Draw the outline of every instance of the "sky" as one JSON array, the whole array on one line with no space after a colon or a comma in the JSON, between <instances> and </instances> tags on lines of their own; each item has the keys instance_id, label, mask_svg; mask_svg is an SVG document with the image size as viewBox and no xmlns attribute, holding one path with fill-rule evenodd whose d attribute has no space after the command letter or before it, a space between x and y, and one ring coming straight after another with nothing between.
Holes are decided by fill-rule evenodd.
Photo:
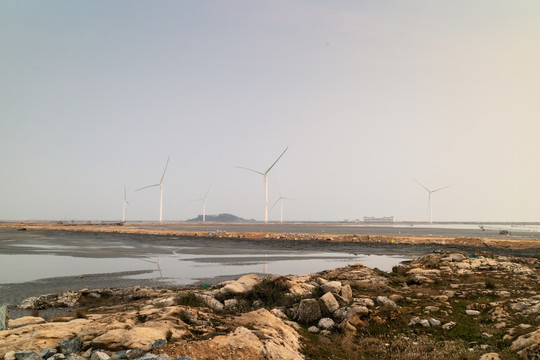
<instances>
[{"instance_id":1,"label":"sky","mask_svg":"<svg viewBox=\"0 0 540 360\"><path fill-rule=\"evenodd\" d=\"M164 191L163 219L169 221L191 219L202 213L201 197L207 192L207 214L231 213L244 218L264 220L264 185L262 176L236 167L248 167L264 173L288 145L289 149L269 173L269 202L271 207L281 195L295 199L284 202L284 220L333 221L371 216L395 216L397 220L428 220L427 192L415 180L432 189L451 186L433 194L433 221L540 221L540 20L540 2L535 0L377 1L187 1L5 1L0 2L0 220L119 220L122 216L123 188L127 188L127 220L157 220L159 216L159 187L134 191L160 181L167 158L171 158L163 181ZM279 205L270 211L270 220L279 220Z\"/></svg>"}]
</instances>

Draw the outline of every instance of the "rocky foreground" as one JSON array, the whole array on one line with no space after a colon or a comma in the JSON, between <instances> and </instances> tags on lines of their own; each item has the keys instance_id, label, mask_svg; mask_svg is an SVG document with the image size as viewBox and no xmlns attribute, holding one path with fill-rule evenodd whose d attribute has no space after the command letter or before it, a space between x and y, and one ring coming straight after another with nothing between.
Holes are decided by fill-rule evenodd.
<instances>
[{"instance_id":1,"label":"rocky foreground","mask_svg":"<svg viewBox=\"0 0 540 360\"><path fill-rule=\"evenodd\" d=\"M10 320L7 330L0 331L0 356L6 360L45 359L55 360L88 358L92 360L123 359L133 360L206 359L434 359L540 359L540 260L536 258L520 258L482 253L471 255L463 253L435 253L423 256L405 265L395 267L393 273L385 273L358 265L302 276L260 278L255 275L246 275L235 281L225 282L211 288L156 289L139 287L126 289L83 290L27 299L18 306L32 310L33 315ZM49 319L39 318L39 310L51 307L64 307L73 313L69 316Z\"/></svg>"}]
</instances>

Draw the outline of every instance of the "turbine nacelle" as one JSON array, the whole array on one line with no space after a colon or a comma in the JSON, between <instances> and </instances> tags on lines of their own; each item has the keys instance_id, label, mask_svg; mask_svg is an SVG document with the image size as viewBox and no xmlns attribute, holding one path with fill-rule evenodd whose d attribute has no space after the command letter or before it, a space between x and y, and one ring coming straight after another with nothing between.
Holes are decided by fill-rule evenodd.
<instances>
[{"instance_id":1,"label":"turbine nacelle","mask_svg":"<svg viewBox=\"0 0 540 360\"><path fill-rule=\"evenodd\" d=\"M238 168L254 172L263 176L264 177L265 195L265 223L269 222L268 221L268 174L270 171L276 164L288 149L288 145L286 148L280 155L264 173L259 171L244 167L236 167Z\"/></svg>"},{"instance_id":2,"label":"turbine nacelle","mask_svg":"<svg viewBox=\"0 0 540 360\"><path fill-rule=\"evenodd\" d=\"M170 157L168 157L167 160L162 176L159 183L143 187L136 190L135 191L135 192L152 187L160 186L160 209L159 222L162 222L162 211L163 195L163 191L164 187L163 186L163 180L166 172Z\"/></svg>"}]
</instances>

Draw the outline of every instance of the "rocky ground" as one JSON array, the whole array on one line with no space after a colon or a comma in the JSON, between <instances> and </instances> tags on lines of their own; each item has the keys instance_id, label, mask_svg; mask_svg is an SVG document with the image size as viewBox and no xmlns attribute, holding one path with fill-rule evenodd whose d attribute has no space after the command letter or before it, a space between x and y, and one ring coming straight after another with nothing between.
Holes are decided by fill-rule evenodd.
<instances>
[{"instance_id":1,"label":"rocky ground","mask_svg":"<svg viewBox=\"0 0 540 360\"><path fill-rule=\"evenodd\" d=\"M485 252L472 255L461 253L435 253L423 256L387 274L358 265L303 276L258 278L255 274L207 288L159 289L140 287L121 289L83 290L27 299L18 306L32 310L33 315L9 321L9 328L0 332L0 356L7 360L73 359L88 358L92 360L127 359L291 359L431 359L443 357L450 359L540 359L540 258L501 256ZM39 316L41 311L51 307L64 307L72 312L70 316L46 319Z\"/></svg>"}]
</instances>

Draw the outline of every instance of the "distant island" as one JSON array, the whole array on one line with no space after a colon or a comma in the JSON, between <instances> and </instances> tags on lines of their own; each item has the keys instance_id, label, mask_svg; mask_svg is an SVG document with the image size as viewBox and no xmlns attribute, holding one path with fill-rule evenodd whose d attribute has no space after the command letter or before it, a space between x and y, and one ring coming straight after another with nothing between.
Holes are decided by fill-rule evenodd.
<instances>
[{"instance_id":1,"label":"distant island","mask_svg":"<svg viewBox=\"0 0 540 360\"><path fill-rule=\"evenodd\" d=\"M224 213L223 214L213 215L206 215L206 222L255 222L255 220L253 219L245 219L232 214ZM203 215L200 215L195 218L186 220L188 222L203 222Z\"/></svg>"}]
</instances>

